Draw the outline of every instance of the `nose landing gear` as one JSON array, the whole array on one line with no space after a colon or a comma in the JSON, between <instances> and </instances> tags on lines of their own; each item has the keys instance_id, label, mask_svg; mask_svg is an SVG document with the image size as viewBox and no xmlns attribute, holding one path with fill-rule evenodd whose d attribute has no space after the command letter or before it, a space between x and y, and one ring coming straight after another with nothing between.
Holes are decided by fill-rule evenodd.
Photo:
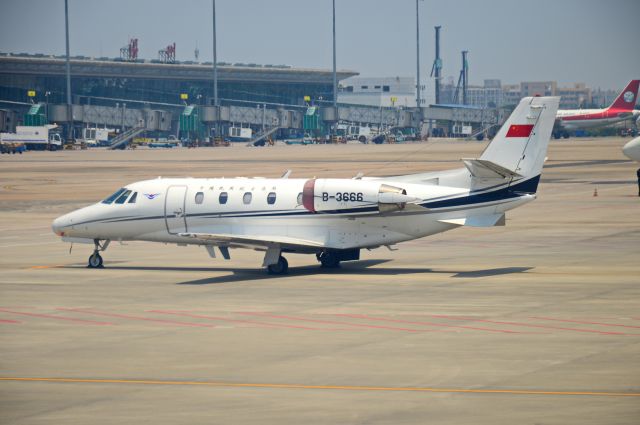
<instances>
[{"instance_id":1,"label":"nose landing gear","mask_svg":"<svg viewBox=\"0 0 640 425\"><path fill-rule=\"evenodd\" d=\"M89 257L88 262L88 268L103 268L103 260L101 256L98 251L94 251L94 253Z\"/></svg>"},{"instance_id":2,"label":"nose landing gear","mask_svg":"<svg viewBox=\"0 0 640 425\"><path fill-rule=\"evenodd\" d=\"M106 240L101 244L99 239L94 239L94 246L95 246L93 254L89 258L87 268L103 268L103 259L99 252L105 251L109 245L110 240Z\"/></svg>"}]
</instances>

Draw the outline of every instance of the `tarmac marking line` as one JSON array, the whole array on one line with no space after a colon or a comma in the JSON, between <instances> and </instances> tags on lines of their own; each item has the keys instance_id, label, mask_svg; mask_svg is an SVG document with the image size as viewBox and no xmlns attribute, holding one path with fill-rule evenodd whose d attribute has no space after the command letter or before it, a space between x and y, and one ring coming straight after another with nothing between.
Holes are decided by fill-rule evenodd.
<instances>
[{"instance_id":1,"label":"tarmac marking line","mask_svg":"<svg viewBox=\"0 0 640 425\"><path fill-rule=\"evenodd\" d=\"M344 325L365 328L370 328L398 331L411 332L434 332L434 330L405 328L385 326L372 325L326 320L312 319L283 315L279 315L257 312L239 312L237 313L248 315L269 317L279 319L303 321L309 322L320 323Z\"/></svg>"},{"instance_id":2,"label":"tarmac marking line","mask_svg":"<svg viewBox=\"0 0 640 425\"><path fill-rule=\"evenodd\" d=\"M180 326L201 327L207 327L211 328L216 327L215 325L190 322L171 321L171 320L149 318L145 317L128 315L113 313L109 313L93 310L84 309L66 308L59 308L56 310L66 311L84 314L89 314L126 319L146 321L163 323L176 325Z\"/></svg>"},{"instance_id":3,"label":"tarmac marking line","mask_svg":"<svg viewBox=\"0 0 640 425\"><path fill-rule=\"evenodd\" d=\"M233 319L216 316L212 316L185 312L176 311L154 310L149 310L150 313L164 314L168 314L188 317L195 318L199 318L212 320L216 320L240 323L252 324L267 328L290 328L306 330L335 330L337 329L317 328L309 327L285 324L272 323L238 319Z\"/></svg>"},{"instance_id":4,"label":"tarmac marking line","mask_svg":"<svg viewBox=\"0 0 640 425\"><path fill-rule=\"evenodd\" d=\"M24 312L12 310L4 309L0 309L0 312L34 317L54 319L75 322L91 324L100 325L113 325L113 323L81 319L74 318L63 316L35 313Z\"/></svg>"},{"instance_id":5,"label":"tarmac marking line","mask_svg":"<svg viewBox=\"0 0 640 425\"><path fill-rule=\"evenodd\" d=\"M31 269L43 269L60 268L65 267L65 265L41 265L37 266L33 266L29 268Z\"/></svg>"},{"instance_id":6,"label":"tarmac marking line","mask_svg":"<svg viewBox=\"0 0 640 425\"><path fill-rule=\"evenodd\" d=\"M373 386L337 385L315 385L293 384L261 383L248 383L205 381L179 381L157 380L113 379L52 378L40 377L0 377L0 381L27 382L79 383L98 384L119 384L142 385L161 385L222 387L237 388L257 388L325 390L369 391L392 392L416 392L439 393L462 393L485 394L528 395L588 396L623 397L640 397L640 393L595 391L560 391L538 390L492 389L439 388L423 387L395 387Z\"/></svg>"},{"instance_id":7,"label":"tarmac marking line","mask_svg":"<svg viewBox=\"0 0 640 425\"><path fill-rule=\"evenodd\" d=\"M479 322L500 324L518 326L540 328L553 329L569 331L589 333L594 333L608 335L634 336L638 336L638 334L632 334L617 332L595 330L593 329L587 329L571 328L554 326L535 324L522 323L518 322L502 321L465 317L442 315L428 315L431 317L436 317L454 320L459 320Z\"/></svg>"},{"instance_id":8,"label":"tarmac marking line","mask_svg":"<svg viewBox=\"0 0 640 425\"><path fill-rule=\"evenodd\" d=\"M55 244L59 244L60 242L58 241L54 241L56 242L48 242L28 243L19 243L13 244L3 245L3 248L15 247L32 246L50 245Z\"/></svg>"},{"instance_id":9,"label":"tarmac marking line","mask_svg":"<svg viewBox=\"0 0 640 425\"><path fill-rule=\"evenodd\" d=\"M562 319L546 317L539 317L533 316L532 319L563 322L573 323L586 324L590 324L597 325L615 327L623 327L640 329L640 326L629 325L617 324L598 322L587 321L567 319Z\"/></svg>"},{"instance_id":10,"label":"tarmac marking line","mask_svg":"<svg viewBox=\"0 0 640 425\"><path fill-rule=\"evenodd\" d=\"M423 325L442 327L449 327L467 329L484 331L502 333L513 333L517 334L528 333L530 332L523 332L511 330L486 328L481 327L463 326L444 324L437 323L431 322L411 321L396 319L374 317L366 315L358 314L334 314L335 316L357 318L368 320L410 324Z\"/></svg>"},{"instance_id":11,"label":"tarmac marking line","mask_svg":"<svg viewBox=\"0 0 640 425\"><path fill-rule=\"evenodd\" d=\"M22 323L22 322L14 320L6 319L0 319L0 323L5 323L18 324Z\"/></svg>"}]
</instances>

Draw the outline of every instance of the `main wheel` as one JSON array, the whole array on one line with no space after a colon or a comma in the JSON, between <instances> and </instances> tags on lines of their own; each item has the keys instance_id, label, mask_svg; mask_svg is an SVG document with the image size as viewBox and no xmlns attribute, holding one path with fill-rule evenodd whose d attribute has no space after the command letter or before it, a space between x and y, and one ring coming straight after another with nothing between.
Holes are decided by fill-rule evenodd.
<instances>
[{"instance_id":1,"label":"main wheel","mask_svg":"<svg viewBox=\"0 0 640 425\"><path fill-rule=\"evenodd\" d=\"M95 252L89 257L88 262L88 267L91 268L101 268L103 264L103 260L99 253Z\"/></svg>"},{"instance_id":2,"label":"main wheel","mask_svg":"<svg viewBox=\"0 0 640 425\"><path fill-rule=\"evenodd\" d=\"M319 260L323 268L338 268L340 265L340 261L334 253L330 252L324 252L320 255Z\"/></svg>"},{"instance_id":3,"label":"main wheel","mask_svg":"<svg viewBox=\"0 0 640 425\"><path fill-rule=\"evenodd\" d=\"M288 262L284 257L280 256L277 263L275 264L269 265L267 268L269 274L276 275L282 275L287 273L288 269Z\"/></svg>"}]
</instances>

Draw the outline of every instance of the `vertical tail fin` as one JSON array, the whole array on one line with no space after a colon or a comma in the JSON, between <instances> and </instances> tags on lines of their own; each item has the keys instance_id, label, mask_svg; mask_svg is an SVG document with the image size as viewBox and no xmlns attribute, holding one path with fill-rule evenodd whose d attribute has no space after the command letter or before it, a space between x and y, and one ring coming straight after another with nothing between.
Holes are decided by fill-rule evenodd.
<instances>
[{"instance_id":1,"label":"vertical tail fin","mask_svg":"<svg viewBox=\"0 0 640 425\"><path fill-rule=\"evenodd\" d=\"M549 141L555 120L560 98L556 97L527 97L522 99L511 115L482 154L480 159L490 161L527 179L536 178L540 175L546 154Z\"/></svg>"},{"instance_id":2,"label":"vertical tail fin","mask_svg":"<svg viewBox=\"0 0 640 425\"><path fill-rule=\"evenodd\" d=\"M607 109L610 109L620 111L629 111L633 110L636 104L640 82L640 80L632 80L618 96L614 101Z\"/></svg>"}]
</instances>

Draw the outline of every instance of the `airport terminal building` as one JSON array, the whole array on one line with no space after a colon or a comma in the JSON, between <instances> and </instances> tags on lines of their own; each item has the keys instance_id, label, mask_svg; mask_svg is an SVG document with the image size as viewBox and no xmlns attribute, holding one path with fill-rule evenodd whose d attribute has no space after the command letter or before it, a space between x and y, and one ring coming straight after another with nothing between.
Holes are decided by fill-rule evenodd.
<instances>
[{"instance_id":1,"label":"airport terminal building","mask_svg":"<svg viewBox=\"0 0 640 425\"><path fill-rule=\"evenodd\" d=\"M164 63L154 60L125 61L120 59L100 58L96 59L76 56L70 59L71 73L71 87L74 104L111 104L118 99L171 105L182 104L180 94L188 94L189 103L208 105L212 103L213 91L213 63L184 62L180 63ZM305 96L309 96L313 100L331 101L333 96L333 82L331 70L306 69L280 65L237 64L218 63L218 95L221 100L247 101L257 103L292 105L303 105ZM27 94L30 89L36 91L36 100L53 104L66 103L65 56L55 56L0 53L0 101L29 102ZM358 74L352 71L338 71L338 81Z\"/></svg>"}]
</instances>

